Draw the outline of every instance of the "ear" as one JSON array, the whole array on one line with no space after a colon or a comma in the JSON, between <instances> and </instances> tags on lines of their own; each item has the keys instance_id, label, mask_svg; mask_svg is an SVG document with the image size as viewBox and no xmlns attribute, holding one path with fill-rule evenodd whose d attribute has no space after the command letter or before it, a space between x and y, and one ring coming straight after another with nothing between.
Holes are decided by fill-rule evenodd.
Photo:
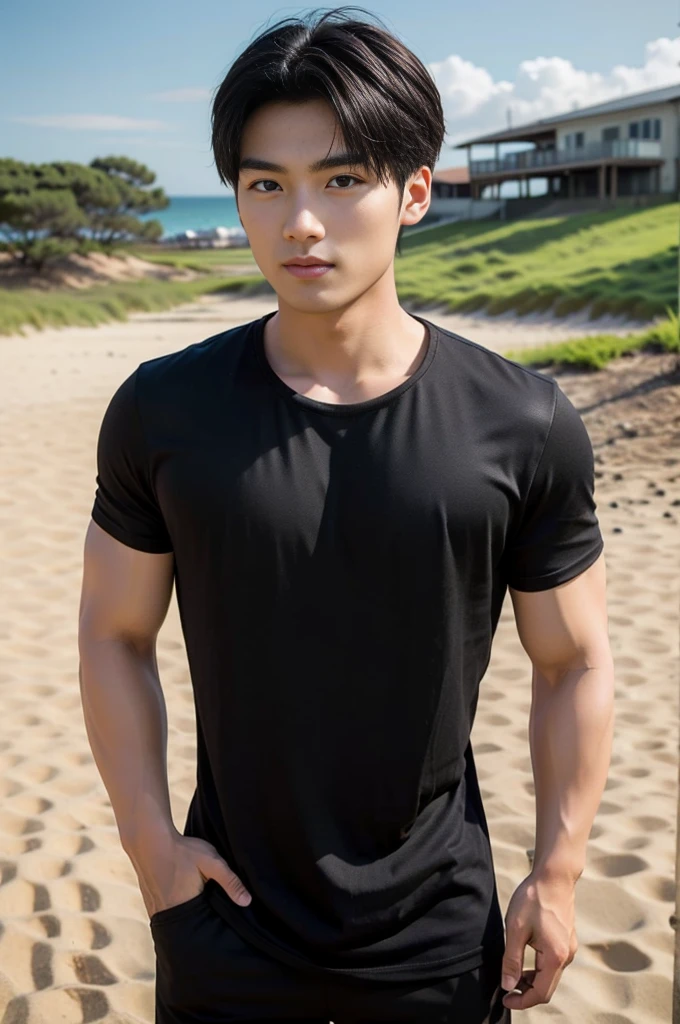
<instances>
[{"instance_id":1,"label":"ear","mask_svg":"<svg viewBox=\"0 0 680 1024\"><path fill-rule=\"evenodd\" d=\"M431 195L432 171L427 165L423 165L407 182L405 187L400 217L400 225L410 225L418 223L425 215L430 205Z\"/></svg>"}]
</instances>

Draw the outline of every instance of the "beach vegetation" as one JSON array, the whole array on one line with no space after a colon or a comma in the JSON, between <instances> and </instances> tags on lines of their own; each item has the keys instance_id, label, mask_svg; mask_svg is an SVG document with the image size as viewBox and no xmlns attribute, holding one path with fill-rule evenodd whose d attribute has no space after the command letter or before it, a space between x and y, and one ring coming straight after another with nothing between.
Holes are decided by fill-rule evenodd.
<instances>
[{"instance_id":1,"label":"beach vegetation","mask_svg":"<svg viewBox=\"0 0 680 1024\"><path fill-rule=\"evenodd\" d=\"M147 167L125 156L95 158L89 165L68 161L36 164L10 159L0 159L0 235L3 251L22 266L40 273L45 266L73 253L84 255L95 249L109 253L123 241L145 240L153 242L162 236L162 226L158 220L141 220L139 215L166 208L170 201L162 188L152 186L157 175Z\"/></svg>"},{"instance_id":2,"label":"beach vegetation","mask_svg":"<svg viewBox=\"0 0 680 1024\"><path fill-rule=\"evenodd\" d=\"M654 353L671 352L680 353L680 322L676 313L668 306L666 319L662 319L644 331L621 336L605 333L516 350L503 351L504 356L516 362L539 369L549 367L553 370L577 369L588 371L601 369L614 359L640 352Z\"/></svg>"}]
</instances>

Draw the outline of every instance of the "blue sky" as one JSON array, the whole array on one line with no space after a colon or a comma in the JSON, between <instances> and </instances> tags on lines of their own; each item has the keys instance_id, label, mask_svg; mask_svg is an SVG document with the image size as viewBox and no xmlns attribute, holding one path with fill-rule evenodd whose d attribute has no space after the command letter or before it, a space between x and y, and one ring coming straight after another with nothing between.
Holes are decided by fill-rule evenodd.
<instances>
[{"instance_id":1,"label":"blue sky","mask_svg":"<svg viewBox=\"0 0 680 1024\"><path fill-rule=\"evenodd\" d=\"M265 0L236 1L122 0L105 7L88 0L22 0L5 5L2 18L3 43L0 67L0 155L33 162L67 159L87 163L96 156L126 154L150 166L168 195L224 195L210 149L210 100L234 58L263 28L281 18L310 11L312 4L279 6ZM513 126L629 93L680 81L680 0L571 0L565 4L535 0L481 0L474 4L444 0L384 0L358 5L378 15L431 69L442 95L450 144L506 126L510 107ZM444 146L437 168L465 164L467 152ZM486 156L484 147L474 147L474 158Z\"/></svg>"}]
</instances>

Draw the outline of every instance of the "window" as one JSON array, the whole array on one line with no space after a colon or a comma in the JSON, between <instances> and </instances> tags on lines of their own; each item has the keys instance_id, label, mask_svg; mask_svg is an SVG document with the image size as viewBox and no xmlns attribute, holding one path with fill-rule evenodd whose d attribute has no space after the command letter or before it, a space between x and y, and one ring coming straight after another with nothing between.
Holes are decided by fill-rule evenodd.
<instances>
[{"instance_id":1,"label":"window","mask_svg":"<svg viewBox=\"0 0 680 1024\"><path fill-rule=\"evenodd\" d=\"M628 137L638 139L638 138L659 140L661 137L661 118L654 118L636 122L630 122L628 126L629 132Z\"/></svg>"},{"instance_id":2,"label":"window","mask_svg":"<svg viewBox=\"0 0 680 1024\"><path fill-rule=\"evenodd\" d=\"M605 142L614 141L619 139L619 125L603 129L602 130L602 141Z\"/></svg>"},{"instance_id":3,"label":"window","mask_svg":"<svg viewBox=\"0 0 680 1024\"><path fill-rule=\"evenodd\" d=\"M584 131L579 131L581 132L569 133L564 136L564 144L566 149L579 148L583 148L584 144Z\"/></svg>"}]
</instances>

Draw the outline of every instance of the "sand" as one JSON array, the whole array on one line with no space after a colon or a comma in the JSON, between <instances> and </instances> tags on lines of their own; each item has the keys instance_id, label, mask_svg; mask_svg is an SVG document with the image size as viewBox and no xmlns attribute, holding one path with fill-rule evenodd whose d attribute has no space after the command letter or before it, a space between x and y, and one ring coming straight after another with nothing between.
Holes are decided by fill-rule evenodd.
<instances>
[{"instance_id":1,"label":"sand","mask_svg":"<svg viewBox=\"0 0 680 1024\"><path fill-rule=\"evenodd\" d=\"M0 252L0 287L4 289L19 289L29 287L47 291L63 288L84 289L97 284L151 278L166 280L192 280L199 276L195 271L151 262L132 255L122 253L114 255L94 251L86 255L72 253L60 259L48 262L39 273L30 267L23 267L9 254Z\"/></svg>"},{"instance_id":2,"label":"sand","mask_svg":"<svg viewBox=\"0 0 680 1024\"><path fill-rule=\"evenodd\" d=\"M82 717L78 679L77 622L84 538L94 494L96 436L104 409L115 387L144 359L184 347L277 307L275 300L204 299L168 312L132 315L128 323L35 332L0 340L3 374L0 395L0 569L4 583L0 620L3 641L0 694L0 1019L6 1024L46 1024L88 1021L147 1022L153 1021L154 952L146 913L133 868L122 851L111 807L91 754ZM596 453L598 510L606 544L611 640L617 675L617 724L610 778L592 830L586 868L576 889L578 951L549 1004L513 1014L517 1022L557 1021L584 1024L654 1024L671 1020L675 835L678 762L678 658L680 470L680 374L671 355L634 355L597 373L558 374L560 384L582 412ZM502 909L530 868L526 852L534 846L534 802L528 731L532 669L518 639L507 596L482 690L472 737L490 830ZM175 821L181 827L195 779L195 738L192 696L175 597L159 638L159 666L169 714L169 771ZM443 317L420 311L471 339L499 350L561 338L565 329L581 334L583 326L482 317ZM535 966L529 949L524 966Z\"/></svg>"}]
</instances>

